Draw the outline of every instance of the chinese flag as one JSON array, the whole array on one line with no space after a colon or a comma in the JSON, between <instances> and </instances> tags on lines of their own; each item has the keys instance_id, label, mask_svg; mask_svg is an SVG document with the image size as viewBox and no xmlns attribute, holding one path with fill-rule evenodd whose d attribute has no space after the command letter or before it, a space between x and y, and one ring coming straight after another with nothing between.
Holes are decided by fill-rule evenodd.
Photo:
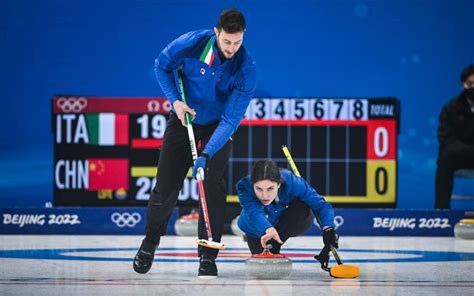
<instances>
[{"instance_id":1,"label":"chinese flag","mask_svg":"<svg viewBox=\"0 0 474 296\"><path fill-rule=\"evenodd\" d=\"M112 190L123 189L128 190L128 176L129 166L128 159L88 159L89 173L89 185L88 189L92 191L97 190Z\"/></svg>"}]
</instances>

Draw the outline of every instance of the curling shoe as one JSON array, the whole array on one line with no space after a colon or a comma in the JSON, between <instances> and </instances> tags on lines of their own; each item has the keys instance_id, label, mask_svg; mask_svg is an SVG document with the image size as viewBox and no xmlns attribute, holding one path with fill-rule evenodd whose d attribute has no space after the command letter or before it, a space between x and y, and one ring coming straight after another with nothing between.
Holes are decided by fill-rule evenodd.
<instances>
[{"instance_id":1,"label":"curling shoe","mask_svg":"<svg viewBox=\"0 0 474 296\"><path fill-rule=\"evenodd\" d=\"M200 259L200 263L198 273L198 278L201 279L212 279L217 278L218 273L217 268L215 261L215 257L212 256L205 253L201 255Z\"/></svg>"},{"instance_id":2,"label":"curling shoe","mask_svg":"<svg viewBox=\"0 0 474 296\"><path fill-rule=\"evenodd\" d=\"M152 244L147 242L144 239L140 247L140 248L134 258L133 265L134 270L138 273L143 274L147 273L151 268L153 263L155 251L157 245Z\"/></svg>"}]
</instances>

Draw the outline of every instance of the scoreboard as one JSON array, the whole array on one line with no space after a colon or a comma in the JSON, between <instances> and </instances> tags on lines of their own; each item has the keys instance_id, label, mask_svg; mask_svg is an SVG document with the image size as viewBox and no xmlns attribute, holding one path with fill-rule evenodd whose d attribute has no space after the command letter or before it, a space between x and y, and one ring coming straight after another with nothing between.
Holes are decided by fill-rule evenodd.
<instances>
[{"instance_id":1,"label":"scoreboard","mask_svg":"<svg viewBox=\"0 0 474 296\"><path fill-rule=\"evenodd\" d=\"M399 118L400 110L399 101L394 98L365 99L317 98L285 98L281 99L253 99L245 117L236 135L232 161L230 163L230 171L242 175L250 171L251 165L256 159L269 158L277 162L282 167L287 166L287 161L281 149L281 145L287 145L302 176L322 195L329 201L340 206L371 206L394 207L396 203L396 186L397 136L399 129Z\"/></svg>"},{"instance_id":2,"label":"scoreboard","mask_svg":"<svg viewBox=\"0 0 474 296\"><path fill-rule=\"evenodd\" d=\"M396 206L397 158L397 137L399 130L400 105L396 98L351 99L347 98L254 98L251 102L239 129L234 135L234 144L226 175L228 187L227 202L238 205L235 186L239 179L249 174L253 163L260 159L272 159L282 167L287 167L286 159L281 150L281 145L287 145L301 174L326 199L337 206L392 207ZM145 206L155 182L156 167L171 105L165 98L122 98L63 96L54 96L52 104L52 128L54 136L54 205L59 206ZM197 184L189 172L178 198L178 207L196 207L198 200Z\"/></svg>"}]
</instances>

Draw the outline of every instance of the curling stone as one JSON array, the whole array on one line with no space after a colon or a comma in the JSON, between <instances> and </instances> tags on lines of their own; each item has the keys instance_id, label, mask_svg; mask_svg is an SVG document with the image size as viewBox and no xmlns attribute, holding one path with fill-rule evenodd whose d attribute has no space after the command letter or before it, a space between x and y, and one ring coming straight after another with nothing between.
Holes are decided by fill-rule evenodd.
<instances>
[{"instance_id":1,"label":"curling stone","mask_svg":"<svg viewBox=\"0 0 474 296\"><path fill-rule=\"evenodd\" d=\"M292 268L292 263L291 259L287 258L283 255L279 254L273 254L267 250L264 250L264 252L257 254L253 254L250 258L246 259L245 263L248 274L252 277L257 279L270 280L276 280L284 278L290 275Z\"/></svg>"},{"instance_id":2,"label":"curling stone","mask_svg":"<svg viewBox=\"0 0 474 296\"><path fill-rule=\"evenodd\" d=\"M192 214L182 216L178 219L176 221L174 226L176 234L180 236L197 236L198 234L198 225L199 213L195 212L190 213Z\"/></svg>"},{"instance_id":3,"label":"curling stone","mask_svg":"<svg viewBox=\"0 0 474 296\"><path fill-rule=\"evenodd\" d=\"M466 239L470 240L474 239L474 219L462 219L455 225L454 229L454 233L456 238Z\"/></svg>"},{"instance_id":4,"label":"curling stone","mask_svg":"<svg viewBox=\"0 0 474 296\"><path fill-rule=\"evenodd\" d=\"M233 234L239 236L243 237L245 234L238 226L237 222L240 216L237 216L236 218L232 220L231 225L231 230Z\"/></svg>"}]
</instances>

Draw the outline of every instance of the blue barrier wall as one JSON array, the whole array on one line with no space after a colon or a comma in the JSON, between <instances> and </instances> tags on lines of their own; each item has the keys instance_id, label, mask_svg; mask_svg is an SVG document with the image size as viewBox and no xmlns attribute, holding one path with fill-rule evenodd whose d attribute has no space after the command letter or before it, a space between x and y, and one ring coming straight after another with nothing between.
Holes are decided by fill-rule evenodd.
<instances>
[{"instance_id":1,"label":"blue barrier wall","mask_svg":"<svg viewBox=\"0 0 474 296\"><path fill-rule=\"evenodd\" d=\"M36 208L0 208L0 234L134 234L138 235L142 234L146 223L146 208L140 208ZM334 222L338 233L342 235L355 236L453 236L455 224L465 215L464 211L412 210L336 209ZM174 209L169 221L166 234L171 235L176 234L175 223L178 218L178 209ZM313 225L307 230L306 235L322 235L315 219Z\"/></svg>"},{"instance_id":2,"label":"blue barrier wall","mask_svg":"<svg viewBox=\"0 0 474 296\"><path fill-rule=\"evenodd\" d=\"M122 1L2 0L0 4L0 55L3 61L0 76L0 94L3 112L0 120L0 205L5 206L41 206L52 200L52 137L50 125L50 100L55 93L106 96L162 96L153 74L153 61L161 49L174 38L187 31L215 26L219 11L230 6L237 6L246 14L248 27L244 43L256 59L259 71L257 96L367 97L394 96L401 100L402 112L401 133L399 139L398 208L433 208L434 174L437 150L436 131L438 114L443 104L460 91L459 73L464 66L473 62L472 22L474 11L471 0L366 1L362 0L330 1L303 0L289 1L249 1L159 0Z\"/></svg>"}]
</instances>

